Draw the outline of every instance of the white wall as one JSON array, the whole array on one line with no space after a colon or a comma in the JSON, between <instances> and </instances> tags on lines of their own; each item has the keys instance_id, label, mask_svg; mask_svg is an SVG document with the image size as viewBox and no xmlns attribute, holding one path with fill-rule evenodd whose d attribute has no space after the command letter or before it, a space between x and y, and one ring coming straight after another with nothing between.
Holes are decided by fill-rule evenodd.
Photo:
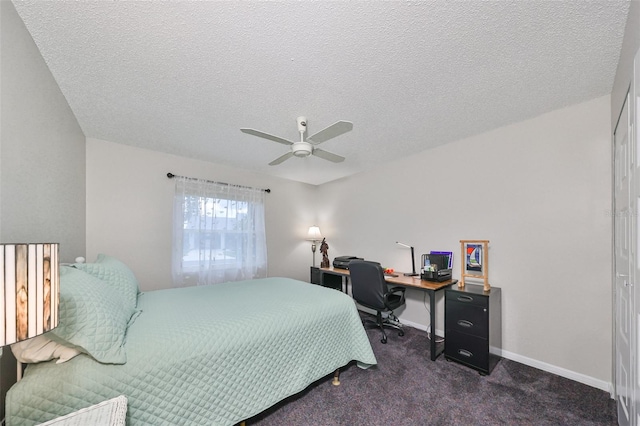
<instances>
[{"instance_id":1,"label":"white wall","mask_svg":"<svg viewBox=\"0 0 640 426\"><path fill-rule=\"evenodd\" d=\"M0 194L0 243L31 242L59 242L61 261L70 261L76 252L85 252L85 138L72 112L31 37L10 1L0 1ZM0 354L0 418L4 418L4 402L6 391L16 378L16 363L10 351L5 350L4 355Z\"/></svg>"},{"instance_id":2,"label":"white wall","mask_svg":"<svg viewBox=\"0 0 640 426\"><path fill-rule=\"evenodd\" d=\"M0 117L2 128L0 135L0 158L1 168L0 183L2 198L0 217L1 227L0 242L59 242L61 261L71 261L74 257L74 253L85 251L85 137L49 69L11 2L1 0L2 13L0 51L2 55L0 89L1 96Z\"/></svg>"},{"instance_id":3,"label":"white wall","mask_svg":"<svg viewBox=\"0 0 640 426\"><path fill-rule=\"evenodd\" d=\"M225 166L89 138L87 144L87 261L93 261L98 253L105 253L121 259L131 267L139 280L143 290L171 288L171 240L174 181L166 177L167 173L236 184L272 189L266 197L266 221L269 276L286 276L308 281L311 262L310 242L304 241L308 227L316 223L315 198L317 187L235 169Z\"/></svg>"},{"instance_id":4,"label":"white wall","mask_svg":"<svg viewBox=\"0 0 640 426\"><path fill-rule=\"evenodd\" d=\"M409 251L394 243L398 241L416 246L416 259L432 250L446 250L455 252L454 277L460 277L459 239L490 239L489 262L490 285L502 288L503 350L506 356L565 375L604 389L611 383L611 235L610 100L608 96L546 114L539 117L416 154L412 158L389 163L384 167L320 186L319 223L331 247L330 256L355 255L380 262L385 266L404 271L411 269ZM424 326L429 324L423 293L414 289L400 319ZM443 303L439 297L437 330L442 330Z\"/></svg>"}]
</instances>

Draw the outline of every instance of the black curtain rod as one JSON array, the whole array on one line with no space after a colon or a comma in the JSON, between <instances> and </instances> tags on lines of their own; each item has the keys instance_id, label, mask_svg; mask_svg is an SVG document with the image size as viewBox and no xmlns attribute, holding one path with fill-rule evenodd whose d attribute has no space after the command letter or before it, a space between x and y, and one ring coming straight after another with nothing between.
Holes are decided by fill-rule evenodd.
<instances>
[{"instance_id":1,"label":"black curtain rod","mask_svg":"<svg viewBox=\"0 0 640 426\"><path fill-rule=\"evenodd\" d=\"M200 179L182 176L172 174L174 173L169 172L168 174L167 172L167 177L171 179L171 178L178 177L191 180L203 180L201 179ZM254 189L258 189L270 194L271 190L269 189L262 189L239 185L235 185L233 186L238 186L244 188ZM231 184L223 182L219 182L208 180L204 180L205 182L229 186Z\"/></svg>"}]
</instances>

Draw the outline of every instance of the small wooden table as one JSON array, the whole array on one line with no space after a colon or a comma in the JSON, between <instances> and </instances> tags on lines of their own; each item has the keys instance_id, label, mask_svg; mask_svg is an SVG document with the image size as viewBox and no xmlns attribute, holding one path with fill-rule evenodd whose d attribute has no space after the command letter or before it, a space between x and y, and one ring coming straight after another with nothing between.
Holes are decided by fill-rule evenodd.
<instances>
[{"instance_id":1,"label":"small wooden table","mask_svg":"<svg viewBox=\"0 0 640 426\"><path fill-rule=\"evenodd\" d=\"M443 350L436 351L436 337L435 333L436 313L436 308L435 293L440 290L446 289L459 281L455 279L439 282L422 280L419 276L406 276L399 272L393 276L385 275L385 281L390 284L423 290L429 294L430 304L430 326L431 330L430 347L430 357L433 362ZM348 293L348 279L350 275L350 270L330 267L328 268L320 268L320 284L323 284L323 274L329 274L344 277L345 281L344 292Z\"/></svg>"}]
</instances>

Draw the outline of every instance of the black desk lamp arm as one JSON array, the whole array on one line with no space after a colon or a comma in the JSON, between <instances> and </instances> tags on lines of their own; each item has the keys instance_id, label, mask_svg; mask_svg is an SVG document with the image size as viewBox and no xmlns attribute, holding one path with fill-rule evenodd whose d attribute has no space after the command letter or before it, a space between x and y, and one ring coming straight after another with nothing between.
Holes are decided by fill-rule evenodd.
<instances>
[{"instance_id":1,"label":"black desk lamp arm","mask_svg":"<svg viewBox=\"0 0 640 426\"><path fill-rule=\"evenodd\" d=\"M411 252L412 273L406 273L403 275L408 276L417 276L420 274L416 273L415 262L414 247L412 246L410 246Z\"/></svg>"},{"instance_id":2,"label":"black desk lamp arm","mask_svg":"<svg viewBox=\"0 0 640 426\"><path fill-rule=\"evenodd\" d=\"M416 275L415 260L414 252L414 248L412 245L411 249L412 265L412 274L415 275Z\"/></svg>"}]
</instances>

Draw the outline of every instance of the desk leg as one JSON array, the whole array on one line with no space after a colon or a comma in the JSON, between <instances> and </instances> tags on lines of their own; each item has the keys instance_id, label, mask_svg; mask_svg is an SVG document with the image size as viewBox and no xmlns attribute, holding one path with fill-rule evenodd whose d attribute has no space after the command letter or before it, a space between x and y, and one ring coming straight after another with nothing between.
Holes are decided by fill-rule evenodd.
<instances>
[{"instance_id":1,"label":"desk leg","mask_svg":"<svg viewBox=\"0 0 640 426\"><path fill-rule=\"evenodd\" d=\"M436 334L435 330L436 320L436 314L435 309L436 311L435 291L429 289L430 307L430 357L432 361L435 361L437 357L436 348Z\"/></svg>"}]
</instances>

